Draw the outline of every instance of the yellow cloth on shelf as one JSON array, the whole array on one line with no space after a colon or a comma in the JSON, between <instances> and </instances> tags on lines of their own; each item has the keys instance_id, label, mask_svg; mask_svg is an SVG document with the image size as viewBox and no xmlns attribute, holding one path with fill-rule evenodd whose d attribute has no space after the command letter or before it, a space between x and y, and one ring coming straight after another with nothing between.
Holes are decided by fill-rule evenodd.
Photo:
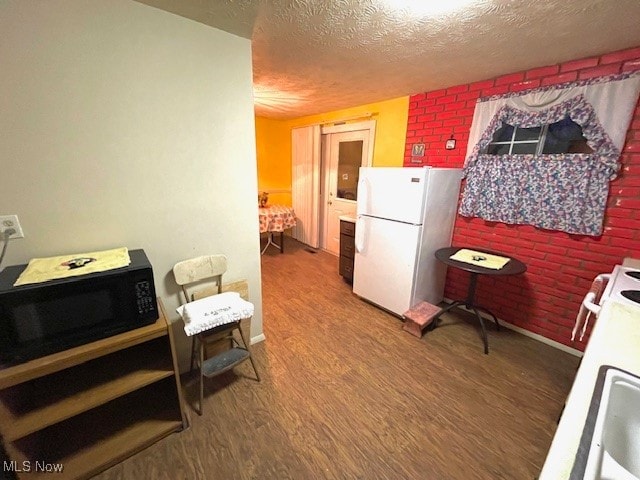
<instances>
[{"instance_id":1,"label":"yellow cloth on shelf","mask_svg":"<svg viewBox=\"0 0 640 480\"><path fill-rule=\"evenodd\" d=\"M510 258L499 256L467 249L461 249L453 255L449 257L450 259L483 267L485 268L498 270L504 267L510 260Z\"/></svg>"},{"instance_id":2,"label":"yellow cloth on shelf","mask_svg":"<svg viewBox=\"0 0 640 480\"><path fill-rule=\"evenodd\" d=\"M14 286L44 282L49 280L65 278L114 269L128 266L131 262L127 247L123 247L115 249L66 255L53 257L31 259L25 269L15 282Z\"/></svg>"}]
</instances>

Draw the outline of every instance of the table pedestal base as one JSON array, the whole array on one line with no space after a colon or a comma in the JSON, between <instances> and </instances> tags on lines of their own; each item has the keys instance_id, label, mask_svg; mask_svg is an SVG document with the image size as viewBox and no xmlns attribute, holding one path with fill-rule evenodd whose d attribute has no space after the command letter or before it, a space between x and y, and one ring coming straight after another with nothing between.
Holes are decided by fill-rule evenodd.
<instances>
[{"instance_id":1,"label":"table pedestal base","mask_svg":"<svg viewBox=\"0 0 640 480\"><path fill-rule=\"evenodd\" d=\"M457 300L452 303L440 311L434 318L431 329L435 328L438 320L441 315L449 311L457 306L465 306L466 309L474 312L480 324L482 336L484 344L484 353L489 354L487 332L484 324L484 320L479 311L483 311L489 314L493 318L497 330L500 330L499 324L496 316L489 310L483 307L474 304L475 294L477 282L477 273L472 272L470 279L467 300Z\"/></svg>"},{"instance_id":2,"label":"table pedestal base","mask_svg":"<svg viewBox=\"0 0 640 480\"><path fill-rule=\"evenodd\" d=\"M263 255L269 246L273 246L280 250L280 253L284 253L284 244L283 233L285 232L280 232L280 244L276 244L273 239L274 233L276 232L267 232L268 234L268 239L267 243L261 252Z\"/></svg>"},{"instance_id":3,"label":"table pedestal base","mask_svg":"<svg viewBox=\"0 0 640 480\"><path fill-rule=\"evenodd\" d=\"M486 312L488 314L492 317L495 323L497 332L501 330L496 316L489 310L483 307L475 305L468 305L464 300L456 300L440 311L434 319L432 324L427 327L431 330L435 328L440 316L445 313L458 306L463 306L468 310L474 313L480 323L482 336L484 344L484 353L487 354L489 353L486 329L482 315L480 315L480 311Z\"/></svg>"}]
</instances>

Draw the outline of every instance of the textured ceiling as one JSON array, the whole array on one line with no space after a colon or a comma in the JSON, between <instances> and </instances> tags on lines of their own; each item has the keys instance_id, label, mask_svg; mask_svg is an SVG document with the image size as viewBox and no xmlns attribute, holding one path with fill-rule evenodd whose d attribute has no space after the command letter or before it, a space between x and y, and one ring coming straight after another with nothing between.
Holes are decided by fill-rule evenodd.
<instances>
[{"instance_id":1,"label":"textured ceiling","mask_svg":"<svg viewBox=\"0 0 640 480\"><path fill-rule=\"evenodd\" d=\"M503 74L604 53L640 45L640 0L475 0L458 10L431 13L412 11L413 5L417 8L452 6L462 0L393 0L406 6L392 9L390 0L137 0L145 3L252 40L254 85L257 115L273 118L291 118L340 109L494 77Z\"/></svg>"}]
</instances>

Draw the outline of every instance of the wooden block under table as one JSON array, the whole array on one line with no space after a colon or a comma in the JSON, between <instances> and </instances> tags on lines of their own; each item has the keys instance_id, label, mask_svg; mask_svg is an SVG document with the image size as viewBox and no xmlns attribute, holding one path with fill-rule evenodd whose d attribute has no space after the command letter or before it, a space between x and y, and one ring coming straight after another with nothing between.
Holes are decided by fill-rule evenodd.
<instances>
[{"instance_id":1,"label":"wooden block under table","mask_svg":"<svg viewBox=\"0 0 640 480\"><path fill-rule=\"evenodd\" d=\"M423 331L428 325L432 323L434 317L440 312L441 308L427 302L421 302L403 314L404 320L403 329L413 335L421 338Z\"/></svg>"}]
</instances>

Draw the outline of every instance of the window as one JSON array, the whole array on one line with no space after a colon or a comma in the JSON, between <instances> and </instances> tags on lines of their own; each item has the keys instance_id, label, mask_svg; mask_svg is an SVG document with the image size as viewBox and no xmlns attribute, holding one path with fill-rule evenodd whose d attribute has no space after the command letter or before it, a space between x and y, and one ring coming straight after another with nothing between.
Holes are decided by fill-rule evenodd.
<instances>
[{"instance_id":1,"label":"window","mask_svg":"<svg viewBox=\"0 0 640 480\"><path fill-rule=\"evenodd\" d=\"M620 169L619 159L640 91L640 71L618 75L595 78L563 85L544 87L526 93L516 92L478 99L470 132L465 170L466 181L459 208L460 215L510 224L527 224L549 230L558 230L571 234L599 236L603 231L604 213L607 205L610 182Z\"/></svg>"},{"instance_id":2,"label":"window","mask_svg":"<svg viewBox=\"0 0 640 480\"><path fill-rule=\"evenodd\" d=\"M337 183L337 198L348 200L357 200L357 191L359 175L359 169L362 163L363 148L364 144L363 140L357 140L353 141L341 141L339 145Z\"/></svg>"},{"instance_id":3,"label":"window","mask_svg":"<svg viewBox=\"0 0 640 480\"><path fill-rule=\"evenodd\" d=\"M581 127L567 116L563 119L557 122L537 127L531 127L527 128L514 126L503 122L501 127L494 134L492 140L486 148L486 153L492 155L535 154L535 155L573 153L592 153L593 151L588 145Z\"/></svg>"}]
</instances>

